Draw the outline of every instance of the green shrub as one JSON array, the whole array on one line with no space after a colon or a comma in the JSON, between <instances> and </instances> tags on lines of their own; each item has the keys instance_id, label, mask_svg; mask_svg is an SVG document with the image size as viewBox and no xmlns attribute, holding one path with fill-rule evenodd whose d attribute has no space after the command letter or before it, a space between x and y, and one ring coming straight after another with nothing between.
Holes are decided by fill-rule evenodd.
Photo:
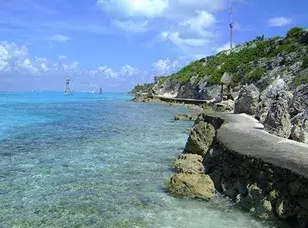
<instances>
[{"instance_id":1,"label":"green shrub","mask_svg":"<svg viewBox=\"0 0 308 228\"><path fill-rule=\"evenodd\" d=\"M305 73L295 78L294 85L296 87L297 87L302 84L308 84L308 73Z\"/></svg>"},{"instance_id":2,"label":"green shrub","mask_svg":"<svg viewBox=\"0 0 308 228\"><path fill-rule=\"evenodd\" d=\"M308 56L306 56L303 58L303 62L301 68L301 69L305 69L308 68ZM307 75L307 77L308 77L308 76Z\"/></svg>"},{"instance_id":3,"label":"green shrub","mask_svg":"<svg viewBox=\"0 0 308 228\"><path fill-rule=\"evenodd\" d=\"M298 44L298 39L302 36L304 29L296 27L289 30L287 34L287 38L280 42L276 42L283 37L278 36L271 38L266 38L262 35L251 41L244 43L249 47L236 52L235 51L228 55L226 52L221 52L207 59L205 63L203 59L195 61L186 66L176 73L172 74L170 77L176 78L182 86L193 76L203 77L209 75L208 82L212 84L218 84L224 72L228 72L235 76L234 81L245 80L251 80L255 81L262 77L266 70L264 68L260 68L253 70L254 67L251 63L262 58L271 58L276 56L280 53L284 53L286 54L295 51L300 48L302 48L302 46ZM303 63L303 67L308 67L308 59L307 62ZM165 79L164 77L163 79L159 80L159 83L163 83ZM238 44L236 48L241 47ZM245 77L242 75L248 75Z\"/></svg>"},{"instance_id":4,"label":"green shrub","mask_svg":"<svg viewBox=\"0 0 308 228\"><path fill-rule=\"evenodd\" d=\"M267 71L263 68L259 67L257 68L256 68L251 72L248 74L247 75L247 81L250 82L255 82L261 79L262 77L266 72Z\"/></svg>"},{"instance_id":5,"label":"green shrub","mask_svg":"<svg viewBox=\"0 0 308 228\"><path fill-rule=\"evenodd\" d=\"M305 31L303 28L298 27L294 27L290 29L287 33L287 39L294 38L297 40L300 38L301 38L301 37Z\"/></svg>"}]
</instances>

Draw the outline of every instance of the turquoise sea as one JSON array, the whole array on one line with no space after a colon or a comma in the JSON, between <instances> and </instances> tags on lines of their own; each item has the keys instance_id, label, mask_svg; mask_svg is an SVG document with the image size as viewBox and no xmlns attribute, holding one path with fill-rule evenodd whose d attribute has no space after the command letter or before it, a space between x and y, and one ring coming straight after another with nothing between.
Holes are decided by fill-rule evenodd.
<instances>
[{"instance_id":1,"label":"turquoise sea","mask_svg":"<svg viewBox=\"0 0 308 228\"><path fill-rule=\"evenodd\" d=\"M189 111L183 107L172 107L162 104L135 103L130 101L132 97L125 94L97 94L77 93L72 96L66 96L62 93L2 93L0 96L0 227L68 227L127 227L214 228L234 228L287 227L276 222L264 223L234 208L226 199L219 197L209 203L196 200L174 198L165 191L164 183L171 175L170 165L183 150L188 134L185 129L192 126L192 121L174 121L172 115Z\"/></svg>"}]
</instances>

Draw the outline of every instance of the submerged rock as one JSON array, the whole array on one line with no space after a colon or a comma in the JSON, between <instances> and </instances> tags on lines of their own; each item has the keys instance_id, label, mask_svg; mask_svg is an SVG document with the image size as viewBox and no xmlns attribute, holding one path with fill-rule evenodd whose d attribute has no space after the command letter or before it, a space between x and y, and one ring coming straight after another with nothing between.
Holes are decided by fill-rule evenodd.
<instances>
[{"instance_id":1,"label":"submerged rock","mask_svg":"<svg viewBox=\"0 0 308 228\"><path fill-rule=\"evenodd\" d=\"M201 155L202 157L206 154L210 147L214 139L215 135L215 129L211 124L203 122L199 122L199 123L195 125L191 131L184 150L184 153L189 153Z\"/></svg>"},{"instance_id":2,"label":"submerged rock","mask_svg":"<svg viewBox=\"0 0 308 228\"><path fill-rule=\"evenodd\" d=\"M176 114L174 117L175 120L195 120L197 119L197 115L185 114Z\"/></svg>"},{"instance_id":3,"label":"submerged rock","mask_svg":"<svg viewBox=\"0 0 308 228\"><path fill-rule=\"evenodd\" d=\"M203 158L202 157L202 156L194 154L183 154L179 156L179 157L174 163L172 167L175 172L182 173L199 174L204 173L204 167L202 163Z\"/></svg>"},{"instance_id":4,"label":"submerged rock","mask_svg":"<svg viewBox=\"0 0 308 228\"><path fill-rule=\"evenodd\" d=\"M194 174L178 173L176 174L175 174L171 177L170 182L167 187L171 193L176 195L179 196L184 196L188 197L204 199L205 200L209 200L213 198L215 194L215 190L213 181L211 179L208 175L202 174Z\"/></svg>"}]
</instances>

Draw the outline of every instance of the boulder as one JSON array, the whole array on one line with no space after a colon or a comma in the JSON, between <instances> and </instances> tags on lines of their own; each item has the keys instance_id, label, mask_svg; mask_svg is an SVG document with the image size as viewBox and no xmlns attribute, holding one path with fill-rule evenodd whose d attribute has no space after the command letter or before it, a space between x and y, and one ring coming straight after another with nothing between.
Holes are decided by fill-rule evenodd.
<instances>
[{"instance_id":1,"label":"boulder","mask_svg":"<svg viewBox=\"0 0 308 228\"><path fill-rule=\"evenodd\" d=\"M291 126L290 115L288 111L288 100L285 94L281 93L276 96L276 98L272 103L270 107L267 115L264 121L264 127L269 133L285 138L289 138L289 137L291 133Z\"/></svg>"},{"instance_id":2,"label":"boulder","mask_svg":"<svg viewBox=\"0 0 308 228\"><path fill-rule=\"evenodd\" d=\"M308 109L307 111L297 114L296 116L291 119L292 126L291 133L291 139L292 139L296 141L306 143L308 144Z\"/></svg>"},{"instance_id":3,"label":"boulder","mask_svg":"<svg viewBox=\"0 0 308 228\"><path fill-rule=\"evenodd\" d=\"M284 80L279 78L275 80L260 94L261 101L258 106L256 114L259 118L261 123L263 123L264 122L266 117L273 102L279 94L283 94L285 97L288 104L291 103L292 97L292 93L288 91L288 87Z\"/></svg>"},{"instance_id":4,"label":"boulder","mask_svg":"<svg viewBox=\"0 0 308 228\"><path fill-rule=\"evenodd\" d=\"M234 109L234 113L238 114L241 113L245 113L251 115L255 114L257 110L259 99L259 97L260 93L258 88L252 84L251 85L245 86L242 87L236 100L235 99Z\"/></svg>"},{"instance_id":5,"label":"boulder","mask_svg":"<svg viewBox=\"0 0 308 228\"><path fill-rule=\"evenodd\" d=\"M211 179L208 175L202 174L195 174L177 173L172 176L170 180L170 183L167 184L168 190L172 193L178 196L184 196L194 198L198 198L206 200L209 200L213 198L215 194L215 190L213 181Z\"/></svg>"},{"instance_id":6,"label":"boulder","mask_svg":"<svg viewBox=\"0 0 308 228\"><path fill-rule=\"evenodd\" d=\"M197 115L185 114L176 114L174 117L175 120L193 120L193 121L197 119Z\"/></svg>"},{"instance_id":7,"label":"boulder","mask_svg":"<svg viewBox=\"0 0 308 228\"><path fill-rule=\"evenodd\" d=\"M298 114L304 112L302 111L308 110L308 84L304 84L296 88L295 92L294 92L289 109L289 112L292 117Z\"/></svg>"},{"instance_id":8,"label":"boulder","mask_svg":"<svg viewBox=\"0 0 308 228\"><path fill-rule=\"evenodd\" d=\"M204 173L204 167L202 163L203 158L202 157L202 156L194 154L183 154L179 156L179 157L174 163L172 167L175 172L180 173L200 174Z\"/></svg>"},{"instance_id":9,"label":"boulder","mask_svg":"<svg viewBox=\"0 0 308 228\"><path fill-rule=\"evenodd\" d=\"M195 125L191 131L184 150L184 153L189 153L201 155L202 157L206 154L210 147L215 137L215 129L212 125L205 122L200 122Z\"/></svg>"},{"instance_id":10,"label":"boulder","mask_svg":"<svg viewBox=\"0 0 308 228\"><path fill-rule=\"evenodd\" d=\"M213 109L217 112L230 112L234 110L234 101L229 99L230 100L224 100L218 103L216 103L213 105Z\"/></svg>"},{"instance_id":11,"label":"boulder","mask_svg":"<svg viewBox=\"0 0 308 228\"><path fill-rule=\"evenodd\" d=\"M159 95L169 97L176 97L178 93L179 87L180 89L180 84L177 79L173 78L167 78L162 84L158 83L154 85L153 90L152 88L153 95Z\"/></svg>"}]
</instances>

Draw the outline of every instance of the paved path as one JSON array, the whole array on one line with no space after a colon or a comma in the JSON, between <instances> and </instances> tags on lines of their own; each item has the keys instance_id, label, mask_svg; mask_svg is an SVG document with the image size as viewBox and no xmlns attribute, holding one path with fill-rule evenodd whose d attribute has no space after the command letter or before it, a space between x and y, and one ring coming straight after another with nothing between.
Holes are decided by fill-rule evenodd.
<instances>
[{"instance_id":1,"label":"paved path","mask_svg":"<svg viewBox=\"0 0 308 228\"><path fill-rule=\"evenodd\" d=\"M190 99L186 98L176 98L163 96L153 95L153 98L155 98L159 99L163 101L170 101L177 102L181 102L189 104L206 104L210 102L209 100Z\"/></svg>"},{"instance_id":2,"label":"paved path","mask_svg":"<svg viewBox=\"0 0 308 228\"><path fill-rule=\"evenodd\" d=\"M308 178L308 144L301 143L275 136L263 130L263 125L254 118L244 114L218 113L214 113L212 114L207 114L208 116L219 117L225 120L224 124L217 130L217 139L227 148L241 154L260 159L266 163L271 163L282 168L288 169L298 174Z\"/></svg>"}]
</instances>

